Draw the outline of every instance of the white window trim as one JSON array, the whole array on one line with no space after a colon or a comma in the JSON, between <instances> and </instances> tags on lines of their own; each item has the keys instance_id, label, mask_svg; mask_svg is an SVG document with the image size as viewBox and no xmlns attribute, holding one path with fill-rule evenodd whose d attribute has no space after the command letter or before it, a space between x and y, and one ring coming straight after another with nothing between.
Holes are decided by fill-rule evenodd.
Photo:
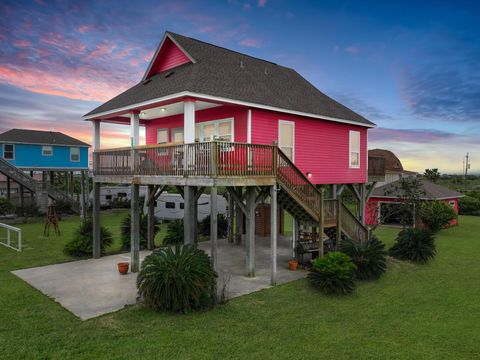
<instances>
[{"instance_id":1,"label":"white window trim","mask_svg":"<svg viewBox=\"0 0 480 360\"><path fill-rule=\"evenodd\" d=\"M234 130L234 118L233 117L229 118L221 119L208 121L198 122L195 125L196 128L197 126L200 128L199 135L199 141L201 142L205 141L203 140L204 136L204 132L203 129L205 125L214 124L215 126L215 133L219 134L218 133L218 126L220 123L229 122L231 123L231 138L232 136L231 142L234 142L235 137ZM207 141L212 141L210 140L204 140Z\"/></svg>"},{"instance_id":2,"label":"white window trim","mask_svg":"<svg viewBox=\"0 0 480 360\"><path fill-rule=\"evenodd\" d=\"M292 145L292 162L296 161L295 160L295 122L293 121L283 120L279 120L278 123L277 140L278 138L278 147L280 148L282 147L280 143L280 124L283 124L292 125L293 130L292 133L293 138Z\"/></svg>"},{"instance_id":3,"label":"white window trim","mask_svg":"<svg viewBox=\"0 0 480 360\"><path fill-rule=\"evenodd\" d=\"M453 200L449 200L448 203L452 208L455 208L456 202Z\"/></svg>"},{"instance_id":4,"label":"white window trim","mask_svg":"<svg viewBox=\"0 0 480 360\"><path fill-rule=\"evenodd\" d=\"M3 144L3 151L2 155L3 159L8 160L15 160L15 152L16 154L15 144L9 144L11 143L5 144L7 143ZM5 158L5 146L7 146L8 145L12 145L12 151L13 155L12 158Z\"/></svg>"},{"instance_id":5,"label":"white window trim","mask_svg":"<svg viewBox=\"0 0 480 360\"><path fill-rule=\"evenodd\" d=\"M159 139L159 132L162 131L166 131L167 135L167 141L165 142L160 143L163 144L168 144L169 142L169 128L157 128L156 133L156 143L159 144L160 144Z\"/></svg>"},{"instance_id":6,"label":"white window trim","mask_svg":"<svg viewBox=\"0 0 480 360\"><path fill-rule=\"evenodd\" d=\"M355 169L359 169L361 166L361 132L356 130L349 130L349 168ZM359 135L359 146L358 151L359 157L358 155L359 161L358 165L352 165L352 141L351 141L353 132L354 133L358 133Z\"/></svg>"},{"instance_id":7,"label":"white window trim","mask_svg":"<svg viewBox=\"0 0 480 360\"><path fill-rule=\"evenodd\" d=\"M49 145L42 145L42 156L53 156L53 146ZM45 148L48 147L51 149L50 154L46 154L44 151L44 147Z\"/></svg>"},{"instance_id":8,"label":"white window trim","mask_svg":"<svg viewBox=\"0 0 480 360\"><path fill-rule=\"evenodd\" d=\"M80 147L70 147L70 162L80 162L81 160L81 151ZM78 160L72 160L72 150L75 149L73 148L78 149ZM53 155L53 150L52 153Z\"/></svg>"}]
</instances>

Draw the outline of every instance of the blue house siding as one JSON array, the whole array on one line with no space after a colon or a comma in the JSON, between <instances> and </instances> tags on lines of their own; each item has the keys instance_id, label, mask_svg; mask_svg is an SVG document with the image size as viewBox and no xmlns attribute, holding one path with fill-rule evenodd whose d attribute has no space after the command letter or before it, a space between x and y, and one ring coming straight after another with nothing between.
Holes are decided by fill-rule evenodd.
<instances>
[{"instance_id":1,"label":"blue house siding","mask_svg":"<svg viewBox=\"0 0 480 360\"><path fill-rule=\"evenodd\" d=\"M80 157L79 161L70 161L70 148L76 146L70 146L52 145L53 153L51 156L46 156L42 155L42 145L30 144L24 144L14 143L14 160L5 159L19 168L58 169L88 169L88 147L76 147L80 149ZM4 144L10 144L8 143L2 143L0 146L0 155L3 159Z\"/></svg>"}]
</instances>

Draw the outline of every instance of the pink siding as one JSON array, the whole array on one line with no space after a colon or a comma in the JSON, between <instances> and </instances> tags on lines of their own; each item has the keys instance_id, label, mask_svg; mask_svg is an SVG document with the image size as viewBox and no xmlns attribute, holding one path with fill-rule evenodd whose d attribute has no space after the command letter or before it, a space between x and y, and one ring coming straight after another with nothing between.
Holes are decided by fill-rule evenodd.
<instances>
[{"instance_id":1,"label":"pink siding","mask_svg":"<svg viewBox=\"0 0 480 360\"><path fill-rule=\"evenodd\" d=\"M234 142L247 142L247 110L244 108L236 106L222 106L218 107L196 111L196 122L200 122L224 119L234 117ZM183 114L173 115L173 116L156 119L150 121L146 121L146 144L156 144L157 129L169 128L169 141L172 141L172 133L171 129L183 127Z\"/></svg>"},{"instance_id":2,"label":"pink siding","mask_svg":"<svg viewBox=\"0 0 480 360\"><path fill-rule=\"evenodd\" d=\"M278 121L283 120L295 122L295 152L294 157L295 163L305 174L309 172L313 175L310 179L313 183L320 184L363 183L367 181L367 129L363 127L323 120L292 115L264 110L252 109L252 143L271 144L273 140L278 141ZM356 169L349 168L349 130L360 131L360 151L361 157L360 168Z\"/></svg>"},{"instance_id":3,"label":"pink siding","mask_svg":"<svg viewBox=\"0 0 480 360\"><path fill-rule=\"evenodd\" d=\"M366 205L366 223L370 225L377 225L378 221L379 202L395 202L399 200L392 198L381 198L371 197L368 201ZM441 200L448 204L452 200L454 203L453 209L458 216L458 198L452 198L450 199ZM458 225L458 219L455 219L450 222L449 226L454 226Z\"/></svg>"},{"instance_id":4,"label":"pink siding","mask_svg":"<svg viewBox=\"0 0 480 360\"><path fill-rule=\"evenodd\" d=\"M157 73L165 71L176 67L186 63L190 62L190 59L186 56L184 52L177 47L169 38L166 38L159 52L149 73L148 76L152 76Z\"/></svg>"}]
</instances>

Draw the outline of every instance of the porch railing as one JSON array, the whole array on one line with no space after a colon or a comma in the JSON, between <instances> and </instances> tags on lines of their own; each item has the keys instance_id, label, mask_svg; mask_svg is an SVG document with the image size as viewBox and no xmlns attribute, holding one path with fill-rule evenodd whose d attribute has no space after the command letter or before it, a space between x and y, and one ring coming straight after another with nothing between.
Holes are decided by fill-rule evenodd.
<instances>
[{"instance_id":1,"label":"porch railing","mask_svg":"<svg viewBox=\"0 0 480 360\"><path fill-rule=\"evenodd\" d=\"M264 176L276 176L276 165L275 146L268 145L222 142L215 141L187 144L170 144L95 151L94 156L94 175L143 175L166 176L194 176L215 177L236 176L240 177L247 176L259 177Z\"/></svg>"}]
</instances>

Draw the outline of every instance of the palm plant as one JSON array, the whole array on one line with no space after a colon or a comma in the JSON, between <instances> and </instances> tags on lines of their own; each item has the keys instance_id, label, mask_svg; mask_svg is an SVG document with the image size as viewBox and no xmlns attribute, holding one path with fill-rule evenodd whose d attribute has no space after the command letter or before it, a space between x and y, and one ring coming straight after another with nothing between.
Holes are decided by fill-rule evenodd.
<instances>
[{"instance_id":1,"label":"palm plant","mask_svg":"<svg viewBox=\"0 0 480 360\"><path fill-rule=\"evenodd\" d=\"M383 243L373 234L367 241L355 241L348 238L342 239L341 246L341 251L348 255L356 266L356 277L361 280L365 280L378 279L386 270L386 262L387 252Z\"/></svg>"},{"instance_id":2,"label":"palm plant","mask_svg":"<svg viewBox=\"0 0 480 360\"><path fill-rule=\"evenodd\" d=\"M390 255L401 260L407 260L420 263L426 263L436 255L435 240L431 232L423 229L409 228L401 231L398 235L395 243L389 250Z\"/></svg>"},{"instance_id":3,"label":"palm plant","mask_svg":"<svg viewBox=\"0 0 480 360\"><path fill-rule=\"evenodd\" d=\"M324 257L316 259L312 261L312 267L307 277L312 286L322 291L327 294L341 295L351 293L355 287L355 275L356 267L349 256L340 252L329 252Z\"/></svg>"}]
</instances>

